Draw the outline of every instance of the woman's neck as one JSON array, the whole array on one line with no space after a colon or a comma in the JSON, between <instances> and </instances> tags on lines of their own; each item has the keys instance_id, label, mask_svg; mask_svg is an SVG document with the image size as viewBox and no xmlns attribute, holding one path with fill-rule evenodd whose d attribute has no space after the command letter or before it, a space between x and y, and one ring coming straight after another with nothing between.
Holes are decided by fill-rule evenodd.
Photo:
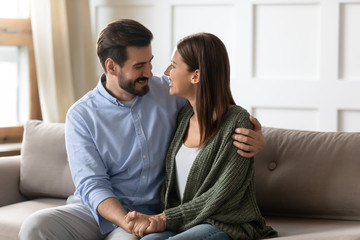
<instances>
[{"instance_id":1,"label":"woman's neck","mask_svg":"<svg viewBox=\"0 0 360 240\"><path fill-rule=\"evenodd\" d=\"M194 114L196 113L196 97L192 97L194 98L187 98L188 101L192 108L193 108Z\"/></svg>"},{"instance_id":2,"label":"woman's neck","mask_svg":"<svg viewBox=\"0 0 360 240\"><path fill-rule=\"evenodd\" d=\"M188 100L193 109L194 114L191 117L189 121L188 128L184 137L183 142L186 146L192 148L199 147L200 145L200 129L197 116L196 106L196 102L195 100L193 101L189 99Z\"/></svg>"},{"instance_id":3,"label":"woman's neck","mask_svg":"<svg viewBox=\"0 0 360 240\"><path fill-rule=\"evenodd\" d=\"M184 145L185 145L190 148L194 148L199 147L201 142L200 139L200 130L199 125L197 119L195 115L193 115L190 119L186 133L184 136L183 141Z\"/></svg>"}]
</instances>

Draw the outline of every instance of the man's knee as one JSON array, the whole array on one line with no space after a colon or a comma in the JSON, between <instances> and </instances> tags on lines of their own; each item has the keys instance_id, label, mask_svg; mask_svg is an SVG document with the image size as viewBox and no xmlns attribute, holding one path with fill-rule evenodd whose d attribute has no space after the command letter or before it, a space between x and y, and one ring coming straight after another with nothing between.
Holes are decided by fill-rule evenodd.
<instances>
[{"instance_id":1,"label":"man's knee","mask_svg":"<svg viewBox=\"0 0 360 240\"><path fill-rule=\"evenodd\" d=\"M54 221L53 216L53 214L51 214L51 209L45 209L37 212L33 214L26 218L21 227L19 234L19 238L20 240L45 239L54 239L48 234L52 233L51 228L57 227L56 221Z\"/></svg>"}]
</instances>

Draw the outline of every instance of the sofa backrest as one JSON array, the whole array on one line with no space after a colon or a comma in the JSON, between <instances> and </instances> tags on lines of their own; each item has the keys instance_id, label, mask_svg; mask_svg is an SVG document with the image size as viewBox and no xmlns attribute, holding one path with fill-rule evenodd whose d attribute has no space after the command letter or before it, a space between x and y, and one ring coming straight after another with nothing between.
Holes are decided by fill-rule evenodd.
<instances>
[{"instance_id":1,"label":"sofa backrest","mask_svg":"<svg viewBox=\"0 0 360 240\"><path fill-rule=\"evenodd\" d=\"M264 128L263 133L267 142L265 150L255 157L255 184L258 203L263 215L297 216L305 217L360 220L360 133L328 132L317 132L271 128Z\"/></svg>"},{"instance_id":2,"label":"sofa backrest","mask_svg":"<svg viewBox=\"0 0 360 240\"><path fill-rule=\"evenodd\" d=\"M265 148L255 159L255 184L258 204L264 215L307 217L360 220L360 133L326 132L318 132L270 128L263 127L263 132L267 143ZM72 180L66 153L65 142L64 124L58 123L51 123L35 120L30 120L25 124L21 156L20 181L20 192L28 198L47 197L54 197L65 198L74 193L75 188Z\"/></svg>"},{"instance_id":3,"label":"sofa backrest","mask_svg":"<svg viewBox=\"0 0 360 240\"><path fill-rule=\"evenodd\" d=\"M29 198L46 197L52 197L65 198L74 193L75 188L72 180L65 147L65 137L64 124L60 123L49 123L37 120L30 120L25 124L24 129L23 141L21 151L20 178L20 190L23 195Z\"/></svg>"}]
</instances>

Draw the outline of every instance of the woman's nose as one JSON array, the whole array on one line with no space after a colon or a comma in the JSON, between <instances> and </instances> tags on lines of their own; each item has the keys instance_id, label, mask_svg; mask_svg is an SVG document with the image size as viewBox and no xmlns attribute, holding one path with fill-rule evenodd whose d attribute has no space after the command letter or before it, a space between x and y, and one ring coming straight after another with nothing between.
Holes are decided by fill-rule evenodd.
<instances>
[{"instance_id":1,"label":"woman's nose","mask_svg":"<svg viewBox=\"0 0 360 240\"><path fill-rule=\"evenodd\" d=\"M171 65L169 65L166 69L164 73L166 76L169 76L171 67Z\"/></svg>"}]
</instances>

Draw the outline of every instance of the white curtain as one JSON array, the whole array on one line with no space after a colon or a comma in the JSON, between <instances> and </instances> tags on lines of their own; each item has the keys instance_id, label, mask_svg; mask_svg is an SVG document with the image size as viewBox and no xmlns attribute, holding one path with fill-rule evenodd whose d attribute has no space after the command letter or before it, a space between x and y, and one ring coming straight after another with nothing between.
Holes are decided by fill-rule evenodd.
<instances>
[{"instance_id":1,"label":"white curtain","mask_svg":"<svg viewBox=\"0 0 360 240\"><path fill-rule=\"evenodd\" d=\"M31 17L35 55L37 76L39 90L40 102L44 121L55 122L64 122L67 111L72 104L84 94L95 86L97 82L96 69L95 44L92 39L89 3L88 0L31 0Z\"/></svg>"}]
</instances>

